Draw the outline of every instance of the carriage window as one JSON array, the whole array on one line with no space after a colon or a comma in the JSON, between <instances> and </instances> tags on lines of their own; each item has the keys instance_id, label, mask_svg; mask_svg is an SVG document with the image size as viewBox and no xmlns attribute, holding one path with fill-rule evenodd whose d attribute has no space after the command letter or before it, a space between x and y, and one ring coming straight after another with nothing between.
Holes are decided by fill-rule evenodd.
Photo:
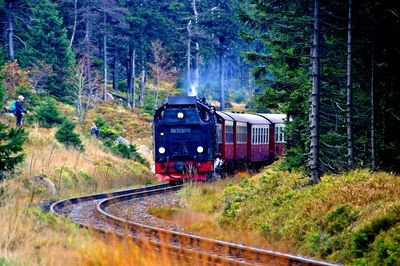
<instances>
[{"instance_id":1,"label":"carriage window","mask_svg":"<svg viewBox=\"0 0 400 266\"><path fill-rule=\"evenodd\" d=\"M247 126L245 125L238 125L237 128L236 133L237 143L246 143L247 141Z\"/></svg>"},{"instance_id":2,"label":"carriage window","mask_svg":"<svg viewBox=\"0 0 400 266\"><path fill-rule=\"evenodd\" d=\"M225 125L225 139L227 144L232 144L233 142L233 125Z\"/></svg>"},{"instance_id":3,"label":"carriage window","mask_svg":"<svg viewBox=\"0 0 400 266\"><path fill-rule=\"evenodd\" d=\"M276 126L275 129L275 141L278 143L285 143L286 141L285 142L285 137L284 126Z\"/></svg>"},{"instance_id":4,"label":"carriage window","mask_svg":"<svg viewBox=\"0 0 400 266\"><path fill-rule=\"evenodd\" d=\"M264 144L265 142L265 128L261 128L261 143Z\"/></svg>"},{"instance_id":5,"label":"carriage window","mask_svg":"<svg viewBox=\"0 0 400 266\"><path fill-rule=\"evenodd\" d=\"M217 124L217 143L222 143L222 126L221 124Z\"/></svg>"},{"instance_id":6,"label":"carriage window","mask_svg":"<svg viewBox=\"0 0 400 266\"><path fill-rule=\"evenodd\" d=\"M252 144L268 144L269 142L269 130L268 126L260 125L256 126L252 126Z\"/></svg>"}]
</instances>

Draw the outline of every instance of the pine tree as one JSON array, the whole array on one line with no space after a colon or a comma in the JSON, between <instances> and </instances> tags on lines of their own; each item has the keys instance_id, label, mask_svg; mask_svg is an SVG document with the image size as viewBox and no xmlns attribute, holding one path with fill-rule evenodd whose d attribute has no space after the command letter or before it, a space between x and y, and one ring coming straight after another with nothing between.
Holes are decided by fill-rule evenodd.
<instances>
[{"instance_id":1,"label":"pine tree","mask_svg":"<svg viewBox=\"0 0 400 266\"><path fill-rule=\"evenodd\" d=\"M287 150L287 164L289 168L300 168L306 171L307 147L308 97L311 86L309 76L310 46L309 41L311 33L311 28L303 26L310 21L308 6L302 6L292 2L259 3L255 1L247 1L251 3L241 5L238 16L249 27L240 34L245 40L255 43L258 50L245 53L247 59L253 66L253 74L259 90L258 94L254 97L255 103L254 110L260 112L283 112L293 119L286 127L288 137Z\"/></svg>"},{"instance_id":2,"label":"pine tree","mask_svg":"<svg viewBox=\"0 0 400 266\"><path fill-rule=\"evenodd\" d=\"M84 147L80 138L79 134L78 134L74 132L75 126L75 124L67 119L64 120L64 121L56 132L55 136L58 141L63 144L67 147L73 147L78 149L79 150L83 151Z\"/></svg>"},{"instance_id":3,"label":"pine tree","mask_svg":"<svg viewBox=\"0 0 400 266\"><path fill-rule=\"evenodd\" d=\"M11 171L15 168L15 166L22 162L24 158L23 150L23 146L26 140L27 135L24 129L19 128L17 129L13 128L9 129L5 124L0 123L0 181L6 177L5 174L6 172Z\"/></svg>"},{"instance_id":4,"label":"pine tree","mask_svg":"<svg viewBox=\"0 0 400 266\"><path fill-rule=\"evenodd\" d=\"M71 69L74 62L73 55L69 47L69 42L66 35L66 31L63 27L61 19L56 8L56 4L49 0L36 0L32 1L22 1L20 8L26 12L26 20L18 21L16 26L19 30L21 39L24 40L24 47L20 47L16 53L16 57L19 61L22 67L34 66L38 60L45 63L50 64L53 68L55 75L48 79L47 90L50 94L64 101L72 102L72 93L65 80L71 75Z\"/></svg>"}]
</instances>

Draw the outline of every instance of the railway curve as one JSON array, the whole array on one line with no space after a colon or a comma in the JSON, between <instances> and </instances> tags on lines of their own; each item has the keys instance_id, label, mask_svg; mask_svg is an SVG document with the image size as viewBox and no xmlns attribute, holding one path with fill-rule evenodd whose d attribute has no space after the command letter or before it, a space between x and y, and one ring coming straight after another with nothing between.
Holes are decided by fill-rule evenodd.
<instances>
[{"instance_id":1,"label":"railway curve","mask_svg":"<svg viewBox=\"0 0 400 266\"><path fill-rule=\"evenodd\" d=\"M336 264L326 262L300 256L282 253L271 250L247 246L208 238L196 235L147 225L120 217L107 211L107 208L117 203L143 197L148 197L178 190L184 186L182 185L171 186L168 184L163 184L119 191L108 193L95 194L82 197L77 197L59 201L51 205L50 209L54 214L59 215L65 214L69 216L74 216L74 212L82 215L85 210L82 206L90 205L91 219L95 216L95 221L88 222L84 219L72 219L79 224L96 232L104 234L116 234L122 236L128 235L138 243L141 244L145 243L152 246L158 250L166 250L170 253L189 259L194 259L207 262L212 265L321 265L332 266ZM80 205L81 203L81 208L75 207Z\"/></svg>"}]
</instances>

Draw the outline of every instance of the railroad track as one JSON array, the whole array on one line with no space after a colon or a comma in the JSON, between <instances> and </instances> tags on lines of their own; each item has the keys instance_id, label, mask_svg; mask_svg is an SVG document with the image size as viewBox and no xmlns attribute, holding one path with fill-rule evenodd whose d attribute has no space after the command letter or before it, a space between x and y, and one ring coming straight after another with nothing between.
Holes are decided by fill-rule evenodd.
<instances>
[{"instance_id":1,"label":"railroad track","mask_svg":"<svg viewBox=\"0 0 400 266\"><path fill-rule=\"evenodd\" d=\"M107 209L113 205L125 201L179 190L183 185L171 186L167 184L151 186L140 188L109 193L98 194L58 201L51 206L51 211L57 215L68 214L72 204L80 204L90 201L95 201L96 205L94 213L99 220L111 226L112 229L101 226L95 226L79 222L83 226L98 232L110 234L128 235L138 243L149 245L157 250L166 252L185 258L185 261L196 260L214 265L325 265L336 265L329 263L294 255L227 242L212 239L199 236L146 225L122 218L110 213Z\"/></svg>"}]
</instances>

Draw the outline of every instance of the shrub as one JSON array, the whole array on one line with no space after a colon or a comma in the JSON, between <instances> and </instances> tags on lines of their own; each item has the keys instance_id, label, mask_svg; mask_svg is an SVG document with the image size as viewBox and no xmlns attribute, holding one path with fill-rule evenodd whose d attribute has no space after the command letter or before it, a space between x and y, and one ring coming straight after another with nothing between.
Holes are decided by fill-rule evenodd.
<instances>
[{"instance_id":1,"label":"shrub","mask_svg":"<svg viewBox=\"0 0 400 266\"><path fill-rule=\"evenodd\" d=\"M27 136L25 130L20 128L16 129L12 128L10 129L4 124L0 123L0 144L1 142L0 149L0 180L5 178L4 172L14 170L15 166L22 162L24 158L23 150L23 146L26 140Z\"/></svg>"},{"instance_id":2,"label":"shrub","mask_svg":"<svg viewBox=\"0 0 400 266\"><path fill-rule=\"evenodd\" d=\"M38 107L35 112L35 118L41 127L49 128L62 124L64 119L61 116L61 114L56 105L56 101L50 99L42 102Z\"/></svg>"},{"instance_id":3,"label":"shrub","mask_svg":"<svg viewBox=\"0 0 400 266\"><path fill-rule=\"evenodd\" d=\"M115 140L120 136L121 132L116 129L107 124L105 124L99 129L100 131L100 137L104 139L108 139Z\"/></svg>"},{"instance_id":4,"label":"shrub","mask_svg":"<svg viewBox=\"0 0 400 266\"><path fill-rule=\"evenodd\" d=\"M244 91L236 91L232 94L231 98L232 98L234 102L239 103L241 103L245 101L246 100L246 96Z\"/></svg>"},{"instance_id":5,"label":"shrub","mask_svg":"<svg viewBox=\"0 0 400 266\"><path fill-rule=\"evenodd\" d=\"M122 143L119 143L114 146L111 147L111 150L116 154L124 158L129 159L133 159L138 162L145 165L149 166L149 164L140 154L137 150L136 146L132 144L127 145ZM105 145L110 145L109 143Z\"/></svg>"},{"instance_id":6,"label":"shrub","mask_svg":"<svg viewBox=\"0 0 400 266\"><path fill-rule=\"evenodd\" d=\"M371 265L400 265L400 224L398 224L386 232L381 234L372 245L372 256Z\"/></svg>"},{"instance_id":7,"label":"shrub","mask_svg":"<svg viewBox=\"0 0 400 266\"><path fill-rule=\"evenodd\" d=\"M36 94L34 90L27 85L25 84L22 85L16 88L16 92L15 90L16 95L23 95L25 98L24 105L25 109L30 110L37 106L41 103L41 101L40 97Z\"/></svg>"},{"instance_id":8,"label":"shrub","mask_svg":"<svg viewBox=\"0 0 400 266\"><path fill-rule=\"evenodd\" d=\"M332 211L330 211L327 215L327 222L326 229L329 234L338 234L341 232L353 223L353 222L357 220L358 214L353 208L353 207L347 204L344 204L339 206Z\"/></svg>"},{"instance_id":9,"label":"shrub","mask_svg":"<svg viewBox=\"0 0 400 266\"><path fill-rule=\"evenodd\" d=\"M119 124L114 125L116 126L110 126L104 118L100 117L96 117L94 120L94 122L99 129L100 131L100 137L103 139L110 139L114 141L115 140L121 135L122 131L122 126Z\"/></svg>"},{"instance_id":10,"label":"shrub","mask_svg":"<svg viewBox=\"0 0 400 266\"><path fill-rule=\"evenodd\" d=\"M84 150L84 147L81 141L79 134L75 133L74 131L75 127L74 123L66 119L64 121L57 131L55 135L56 139L67 147L73 147L78 149L82 151Z\"/></svg>"},{"instance_id":11,"label":"shrub","mask_svg":"<svg viewBox=\"0 0 400 266\"><path fill-rule=\"evenodd\" d=\"M106 121L104 118L97 116L94 120L94 122L98 128L100 128L104 126L104 125L108 123Z\"/></svg>"},{"instance_id":12,"label":"shrub","mask_svg":"<svg viewBox=\"0 0 400 266\"><path fill-rule=\"evenodd\" d=\"M353 253L357 258L361 257L366 252L367 252L370 246L375 240L376 237L381 233L387 230L396 224L400 222L400 204L396 204L391 207L389 211L385 212L385 214L377 217L370 221L354 232L352 236L351 242Z\"/></svg>"}]
</instances>

